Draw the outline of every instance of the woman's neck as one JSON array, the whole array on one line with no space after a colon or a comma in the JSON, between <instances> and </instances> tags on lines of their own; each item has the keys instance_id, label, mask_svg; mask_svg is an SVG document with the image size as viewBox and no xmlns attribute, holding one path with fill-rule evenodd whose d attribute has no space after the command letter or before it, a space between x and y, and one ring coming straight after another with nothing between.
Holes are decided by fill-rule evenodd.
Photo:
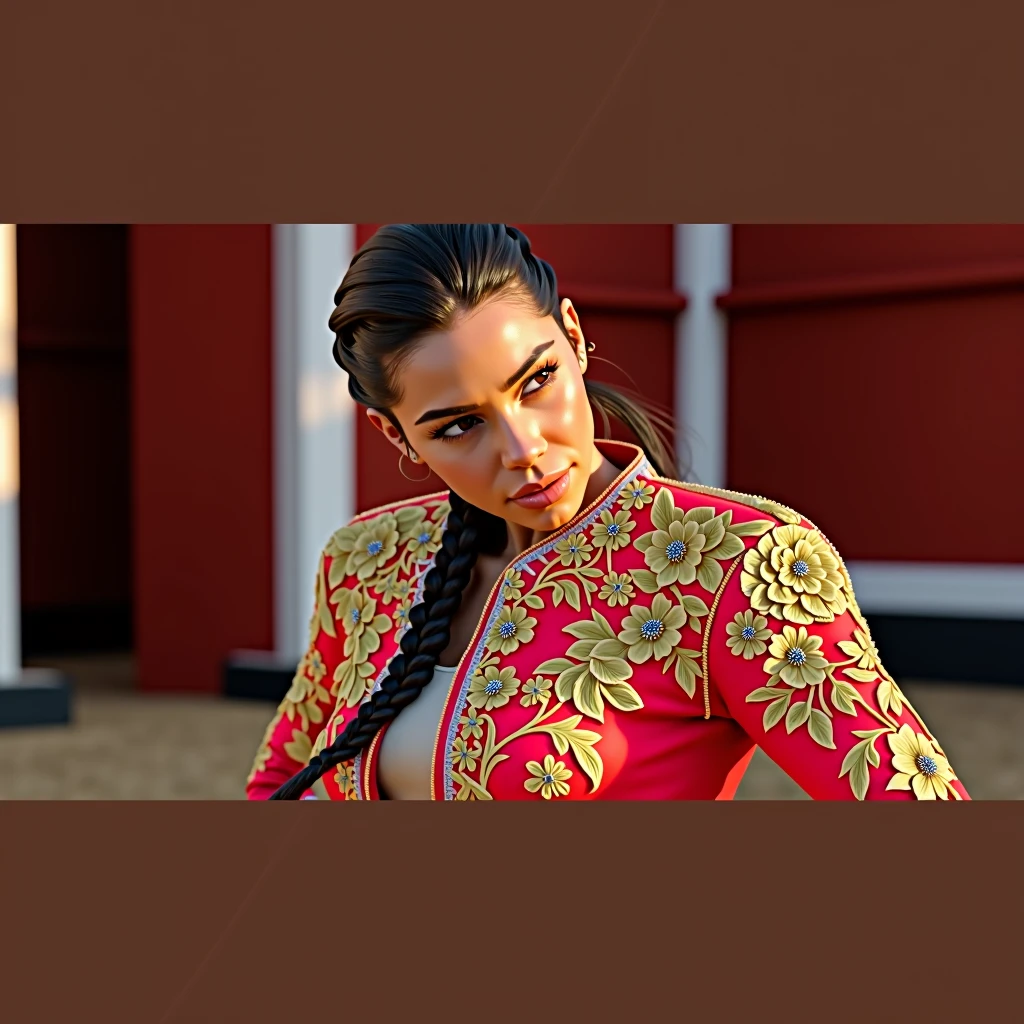
<instances>
[{"instance_id":1,"label":"woman's neck","mask_svg":"<svg viewBox=\"0 0 1024 1024\"><path fill-rule=\"evenodd\" d=\"M579 510L588 507L612 484L621 471L595 448L590 475ZM513 561L524 551L541 541L553 531L536 531L517 523L507 521L509 543L505 550L499 557L507 564Z\"/></svg>"}]
</instances>

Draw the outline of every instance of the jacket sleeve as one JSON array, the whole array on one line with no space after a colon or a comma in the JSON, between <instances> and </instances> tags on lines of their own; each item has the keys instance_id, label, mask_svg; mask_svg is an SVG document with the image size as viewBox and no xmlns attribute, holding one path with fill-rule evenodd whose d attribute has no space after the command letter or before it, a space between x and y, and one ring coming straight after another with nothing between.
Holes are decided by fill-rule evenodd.
<instances>
[{"instance_id":1,"label":"jacket sleeve","mask_svg":"<svg viewBox=\"0 0 1024 1024\"><path fill-rule=\"evenodd\" d=\"M708 681L731 715L765 752L814 799L970 799L940 744L883 665L866 620L858 607L850 577L836 548L815 528L804 521L781 524L763 534L732 566L718 596L708 642Z\"/></svg>"},{"instance_id":2,"label":"jacket sleeve","mask_svg":"<svg viewBox=\"0 0 1024 1024\"><path fill-rule=\"evenodd\" d=\"M285 782L305 766L324 738L323 730L335 707L339 684L349 661L344 654L345 636L338 619L343 617L347 598L354 593L355 576L344 574L345 555L338 552L333 540L320 556L314 590L314 609L310 622L308 648L299 663L291 685L266 730L246 783L246 797L251 800L266 800ZM307 791L302 799L313 797L312 791Z\"/></svg>"}]
</instances>

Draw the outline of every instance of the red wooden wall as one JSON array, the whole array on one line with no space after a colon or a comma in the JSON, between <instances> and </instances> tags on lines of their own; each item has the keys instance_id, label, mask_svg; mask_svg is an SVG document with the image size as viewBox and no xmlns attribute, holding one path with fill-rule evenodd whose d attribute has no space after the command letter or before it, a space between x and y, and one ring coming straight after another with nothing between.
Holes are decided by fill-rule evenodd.
<instances>
[{"instance_id":1,"label":"red wooden wall","mask_svg":"<svg viewBox=\"0 0 1024 1024\"><path fill-rule=\"evenodd\" d=\"M128 336L126 280L126 228L114 225L22 225L17 228L18 384L20 427L20 556L23 621L27 624L40 612L47 629L115 609L128 613L132 596ZM65 648L67 637L43 637L55 649Z\"/></svg>"},{"instance_id":2,"label":"red wooden wall","mask_svg":"<svg viewBox=\"0 0 1024 1024\"><path fill-rule=\"evenodd\" d=\"M558 277L560 297L570 297L579 311L586 338L598 345L589 372L597 379L631 389L630 376L644 396L670 410L673 406L674 346L675 317L683 304L673 290L673 229L671 225L519 225L529 237L535 254L551 263ZM359 410L357 433L357 505L362 510L401 498L444 488L434 475L421 484L410 483L398 473L396 452ZM378 225L357 224L357 247L369 238ZM405 466L412 476L422 473L422 468ZM617 364L619 370L602 360Z\"/></svg>"},{"instance_id":3,"label":"red wooden wall","mask_svg":"<svg viewBox=\"0 0 1024 1024\"><path fill-rule=\"evenodd\" d=\"M131 283L132 315L136 642L140 686L152 690L220 690L222 661L233 648L273 649L273 574L271 229L267 226L136 226L131 229Z\"/></svg>"},{"instance_id":4,"label":"red wooden wall","mask_svg":"<svg viewBox=\"0 0 1024 1024\"><path fill-rule=\"evenodd\" d=\"M996 525L1024 501L1022 387L1024 376L1024 226L740 226L733 230L733 291L721 302L730 316L728 474L731 486L781 499L816 521L849 559L892 559L955 562L1024 562L1024 531Z\"/></svg>"}]
</instances>

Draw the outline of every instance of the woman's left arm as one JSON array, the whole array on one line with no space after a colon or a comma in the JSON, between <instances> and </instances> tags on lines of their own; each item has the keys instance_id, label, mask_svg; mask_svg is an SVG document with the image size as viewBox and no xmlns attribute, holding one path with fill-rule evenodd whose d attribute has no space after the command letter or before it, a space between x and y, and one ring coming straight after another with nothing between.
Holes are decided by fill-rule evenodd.
<instances>
[{"instance_id":1,"label":"woman's left arm","mask_svg":"<svg viewBox=\"0 0 1024 1024\"><path fill-rule=\"evenodd\" d=\"M741 556L720 592L708 642L708 680L733 717L765 752L814 799L970 799L937 739L883 666L866 620L858 607L848 573L837 551L815 528L784 524L768 532Z\"/></svg>"}]
</instances>

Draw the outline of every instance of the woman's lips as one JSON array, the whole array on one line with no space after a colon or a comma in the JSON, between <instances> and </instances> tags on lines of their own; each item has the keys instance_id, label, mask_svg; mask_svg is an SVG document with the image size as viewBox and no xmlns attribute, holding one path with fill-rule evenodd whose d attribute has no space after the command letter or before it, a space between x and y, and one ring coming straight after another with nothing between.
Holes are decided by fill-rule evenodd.
<instances>
[{"instance_id":1,"label":"woman's lips","mask_svg":"<svg viewBox=\"0 0 1024 1024\"><path fill-rule=\"evenodd\" d=\"M556 479L543 489L531 492L522 496L509 499L522 507L534 509L547 507L555 503L565 494L570 482L570 467Z\"/></svg>"}]
</instances>

